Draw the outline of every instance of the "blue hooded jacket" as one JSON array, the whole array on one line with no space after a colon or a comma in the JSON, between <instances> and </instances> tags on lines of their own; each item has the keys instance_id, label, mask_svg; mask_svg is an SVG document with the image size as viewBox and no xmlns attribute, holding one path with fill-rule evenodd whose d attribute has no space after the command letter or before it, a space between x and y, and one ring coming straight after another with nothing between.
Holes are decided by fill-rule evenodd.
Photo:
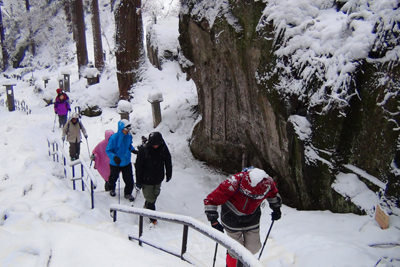
<instances>
[{"instance_id":1,"label":"blue hooded jacket","mask_svg":"<svg viewBox=\"0 0 400 267\"><path fill-rule=\"evenodd\" d=\"M110 165L118 166L114 161L114 157L117 156L121 159L121 163L118 165L122 167L127 165L131 163L131 151L135 150L132 144L132 135L129 133L126 135L122 132L125 126L123 122L119 120L118 125L118 131L110 137L106 150L106 152L110 160Z\"/></svg>"}]
</instances>

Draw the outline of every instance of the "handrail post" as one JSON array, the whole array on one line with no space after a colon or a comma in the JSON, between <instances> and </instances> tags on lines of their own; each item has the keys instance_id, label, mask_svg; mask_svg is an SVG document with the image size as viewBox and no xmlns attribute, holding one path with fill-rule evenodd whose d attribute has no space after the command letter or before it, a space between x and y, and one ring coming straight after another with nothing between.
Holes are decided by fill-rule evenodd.
<instances>
[{"instance_id":1,"label":"handrail post","mask_svg":"<svg viewBox=\"0 0 400 267\"><path fill-rule=\"evenodd\" d=\"M94 187L92 179L91 181L91 206L93 210L94 208Z\"/></svg>"},{"instance_id":2,"label":"handrail post","mask_svg":"<svg viewBox=\"0 0 400 267\"><path fill-rule=\"evenodd\" d=\"M81 183L82 191L85 191L84 183L83 179L84 175L84 171L83 164L81 164Z\"/></svg>"},{"instance_id":3,"label":"handrail post","mask_svg":"<svg viewBox=\"0 0 400 267\"><path fill-rule=\"evenodd\" d=\"M59 158L58 149L58 145L57 142L55 148L56 146L57 155L56 153L57 161L58 162L59 162Z\"/></svg>"},{"instance_id":4,"label":"handrail post","mask_svg":"<svg viewBox=\"0 0 400 267\"><path fill-rule=\"evenodd\" d=\"M139 245L142 246L142 241L140 239L143 233L143 216L140 215L139 218Z\"/></svg>"},{"instance_id":5,"label":"handrail post","mask_svg":"<svg viewBox=\"0 0 400 267\"><path fill-rule=\"evenodd\" d=\"M75 176L75 168L74 170L75 165L72 165L74 166L70 166L72 167L72 171L73 185L73 189L76 190L75 179L74 180Z\"/></svg>"},{"instance_id":6,"label":"handrail post","mask_svg":"<svg viewBox=\"0 0 400 267\"><path fill-rule=\"evenodd\" d=\"M47 140L48 144L48 151L50 157L51 155L51 147L50 142L51 141Z\"/></svg>"},{"instance_id":7,"label":"handrail post","mask_svg":"<svg viewBox=\"0 0 400 267\"><path fill-rule=\"evenodd\" d=\"M183 258L183 254L186 253L187 247L188 231L188 225L184 225L183 230L182 242L181 255L181 259L184 260Z\"/></svg>"},{"instance_id":8,"label":"handrail post","mask_svg":"<svg viewBox=\"0 0 400 267\"><path fill-rule=\"evenodd\" d=\"M116 222L117 218L117 212L115 209L113 212L113 222Z\"/></svg>"}]
</instances>

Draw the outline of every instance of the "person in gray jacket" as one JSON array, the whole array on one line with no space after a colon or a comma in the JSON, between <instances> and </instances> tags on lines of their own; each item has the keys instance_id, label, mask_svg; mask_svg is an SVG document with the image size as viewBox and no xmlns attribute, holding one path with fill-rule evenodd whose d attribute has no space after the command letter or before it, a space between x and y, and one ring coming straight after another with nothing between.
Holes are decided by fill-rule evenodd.
<instances>
[{"instance_id":1,"label":"person in gray jacket","mask_svg":"<svg viewBox=\"0 0 400 267\"><path fill-rule=\"evenodd\" d=\"M72 161L79 159L80 152L81 134L81 130L86 140L88 137L86 130L83 125L79 120L79 114L77 113L73 113L70 120L64 125L62 133L62 141L65 141L65 139L69 142L70 146L69 145L69 150L70 156Z\"/></svg>"}]
</instances>

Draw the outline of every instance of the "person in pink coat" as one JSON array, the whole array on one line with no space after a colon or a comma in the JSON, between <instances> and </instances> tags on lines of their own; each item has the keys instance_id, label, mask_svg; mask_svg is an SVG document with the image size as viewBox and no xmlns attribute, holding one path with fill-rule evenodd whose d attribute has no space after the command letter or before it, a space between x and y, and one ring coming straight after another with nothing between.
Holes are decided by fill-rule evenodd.
<instances>
[{"instance_id":1,"label":"person in pink coat","mask_svg":"<svg viewBox=\"0 0 400 267\"><path fill-rule=\"evenodd\" d=\"M95 162L94 169L96 169L106 182L105 185L105 191L109 191L108 183L110 174L110 164L108 155L106 153L106 148L108 144L109 140L110 137L114 134L114 130L106 130L105 133L105 139L102 141L93 149L92 154L90 158Z\"/></svg>"}]
</instances>

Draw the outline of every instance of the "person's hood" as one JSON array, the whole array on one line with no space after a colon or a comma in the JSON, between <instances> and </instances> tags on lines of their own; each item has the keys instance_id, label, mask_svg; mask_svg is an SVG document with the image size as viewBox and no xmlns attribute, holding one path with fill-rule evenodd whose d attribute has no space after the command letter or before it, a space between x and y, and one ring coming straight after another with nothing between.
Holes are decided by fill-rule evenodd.
<instances>
[{"instance_id":1,"label":"person's hood","mask_svg":"<svg viewBox=\"0 0 400 267\"><path fill-rule=\"evenodd\" d=\"M111 136L112 134L113 136L114 132L113 130L106 130L105 133L105 140L109 140L109 139Z\"/></svg>"},{"instance_id":2,"label":"person's hood","mask_svg":"<svg viewBox=\"0 0 400 267\"><path fill-rule=\"evenodd\" d=\"M162 136L161 133L157 132L154 132L150 133L150 134L147 142L148 146L160 145L164 144L164 141Z\"/></svg>"},{"instance_id":3,"label":"person's hood","mask_svg":"<svg viewBox=\"0 0 400 267\"><path fill-rule=\"evenodd\" d=\"M126 126L130 125L130 122L128 121L129 120L123 119L119 121L118 124L118 132L122 132L122 131Z\"/></svg>"}]
</instances>

